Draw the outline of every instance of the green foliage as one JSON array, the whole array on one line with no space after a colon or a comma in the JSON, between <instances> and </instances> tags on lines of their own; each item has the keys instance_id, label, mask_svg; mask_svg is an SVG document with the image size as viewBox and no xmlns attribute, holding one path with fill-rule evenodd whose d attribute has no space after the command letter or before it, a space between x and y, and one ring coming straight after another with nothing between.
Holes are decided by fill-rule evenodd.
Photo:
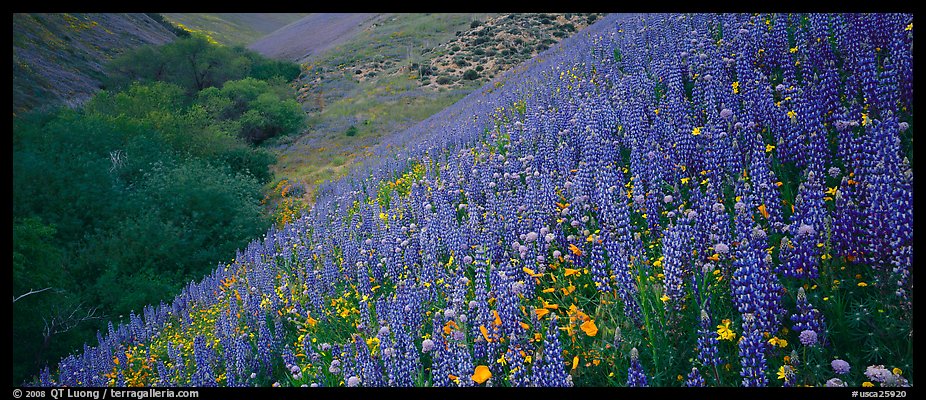
<instances>
[{"instance_id":1,"label":"green foliage","mask_svg":"<svg viewBox=\"0 0 926 400\"><path fill-rule=\"evenodd\" d=\"M213 45L205 38L198 36L187 37L161 46L146 46L130 51L115 59L108 66L108 74L107 87L119 89L127 87L134 81L149 82L158 81L176 84L191 96L206 88L222 86L225 82L250 77L261 80L269 80L277 77L289 82L299 75L299 67L292 63L275 60L270 60L242 47L230 47Z\"/></svg>"},{"instance_id":2,"label":"green foliage","mask_svg":"<svg viewBox=\"0 0 926 400\"><path fill-rule=\"evenodd\" d=\"M13 227L13 274L19 277L14 283L13 292L15 296L25 293L31 290L39 290L43 288L60 286L62 281L61 267L62 251L54 245L55 227L43 223L38 217L28 217L14 220Z\"/></svg>"},{"instance_id":3,"label":"green foliage","mask_svg":"<svg viewBox=\"0 0 926 400\"><path fill-rule=\"evenodd\" d=\"M171 166L155 164L132 193L126 196L135 212L126 215L113 225L105 227L88 237L78 257L76 268L81 281L94 282L86 286L94 301L116 314L125 315L138 305L161 301L164 293L174 293L191 277L204 276L218 260L226 259L251 238L261 233L267 226L260 208L260 186L251 176L230 174L220 168L198 161L190 161ZM112 294L111 287L134 288L129 296Z\"/></svg>"},{"instance_id":4,"label":"green foliage","mask_svg":"<svg viewBox=\"0 0 926 400\"><path fill-rule=\"evenodd\" d=\"M276 78L281 78L285 81L291 81L297 78L301 72L299 65L286 61L263 59L265 60L255 61L248 76L260 80L270 80Z\"/></svg>"},{"instance_id":5,"label":"green foliage","mask_svg":"<svg viewBox=\"0 0 926 400\"><path fill-rule=\"evenodd\" d=\"M282 134L296 133L304 125L304 115L298 103L294 100L282 97L268 82L250 78L240 80L226 82L222 88L209 88L199 93L197 102L226 126L231 132L252 143L259 143L268 138Z\"/></svg>"},{"instance_id":6,"label":"green foliage","mask_svg":"<svg viewBox=\"0 0 926 400\"><path fill-rule=\"evenodd\" d=\"M463 78L469 80L473 80L478 79L479 75L477 71L473 69L469 69L463 74Z\"/></svg>"},{"instance_id":7,"label":"green foliage","mask_svg":"<svg viewBox=\"0 0 926 400\"><path fill-rule=\"evenodd\" d=\"M262 185L271 181L272 153L249 146L271 136L295 132L303 126L303 114L298 104L290 98L285 81L295 74L290 64L265 60L244 50L213 46L198 37L157 48L142 48L115 62L114 84L88 101L82 109L60 109L17 116L13 128L14 296L49 287L14 303L14 384L18 384L48 362L76 349L82 343L91 341L97 329L105 328L105 321L125 319L133 309L137 314L144 305L167 300L189 281L203 277L220 260L226 260L271 225L262 208ZM74 313L85 315L91 310L87 305L99 306L91 318L45 336L45 323Z\"/></svg>"},{"instance_id":8,"label":"green foliage","mask_svg":"<svg viewBox=\"0 0 926 400\"><path fill-rule=\"evenodd\" d=\"M345 135L348 136L354 136L358 133L358 129L356 126L352 125L345 131Z\"/></svg>"}]
</instances>

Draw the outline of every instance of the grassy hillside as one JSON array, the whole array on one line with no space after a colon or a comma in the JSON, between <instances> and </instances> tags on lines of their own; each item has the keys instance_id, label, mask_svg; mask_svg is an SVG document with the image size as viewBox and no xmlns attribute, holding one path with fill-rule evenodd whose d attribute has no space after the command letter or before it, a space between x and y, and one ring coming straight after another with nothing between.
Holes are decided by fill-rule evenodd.
<instances>
[{"instance_id":1,"label":"grassy hillside","mask_svg":"<svg viewBox=\"0 0 926 400\"><path fill-rule=\"evenodd\" d=\"M13 115L42 105L60 103L76 104L85 100L98 90L104 74L104 66L110 60L127 50L148 44L162 44L173 40L175 36L169 29L145 14L106 13L102 14L57 13L53 14L33 13L29 14L16 13L12 14L13 51Z\"/></svg>"},{"instance_id":2,"label":"grassy hillside","mask_svg":"<svg viewBox=\"0 0 926 400\"><path fill-rule=\"evenodd\" d=\"M600 14L391 14L372 17L367 28L353 34L337 46L310 57L303 63L304 71L298 82L298 97L309 116L309 130L301 137L280 142L277 175L307 187L307 197L311 196L317 184L345 175L356 159L369 155L371 149L398 132L442 110L505 70L526 60L565 37L575 34Z\"/></svg>"},{"instance_id":3,"label":"grassy hillside","mask_svg":"<svg viewBox=\"0 0 926 400\"><path fill-rule=\"evenodd\" d=\"M249 48L268 57L298 62L302 62L309 58L321 56L326 51L350 39L359 33L371 28L376 22L384 18L384 14L366 13L317 13L311 14L273 32L250 44Z\"/></svg>"},{"instance_id":4,"label":"grassy hillside","mask_svg":"<svg viewBox=\"0 0 926 400\"><path fill-rule=\"evenodd\" d=\"M256 41L262 37L288 24L305 17L307 13L162 13L168 20L186 30L203 34L224 45L237 45L246 46Z\"/></svg>"}]
</instances>

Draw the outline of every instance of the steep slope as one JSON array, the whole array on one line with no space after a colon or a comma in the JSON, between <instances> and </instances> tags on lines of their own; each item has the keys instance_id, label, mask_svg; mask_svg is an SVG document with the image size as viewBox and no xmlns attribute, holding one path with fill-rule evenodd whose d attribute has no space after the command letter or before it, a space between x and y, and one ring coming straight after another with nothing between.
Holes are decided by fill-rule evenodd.
<instances>
[{"instance_id":1,"label":"steep slope","mask_svg":"<svg viewBox=\"0 0 926 400\"><path fill-rule=\"evenodd\" d=\"M445 108L502 72L541 52L549 46L582 30L601 14L570 13L560 14L403 13L385 16L365 30L305 63L305 71L298 81L297 95L311 119L307 133L281 149L276 169L279 176L307 185L306 195L310 196L319 182L341 176L373 146L400 131Z\"/></svg>"},{"instance_id":2,"label":"steep slope","mask_svg":"<svg viewBox=\"0 0 926 400\"><path fill-rule=\"evenodd\" d=\"M326 51L358 34L375 23L377 19L382 18L384 14L366 13L315 13L307 16L281 28L265 36L248 46L252 50L271 58L284 59L297 62L303 62L310 58L320 56Z\"/></svg>"},{"instance_id":3,"label":"steep slope","mask_svg":"<svg viewBox=\"0 0 926 400\"><path fill-rule=\"evenodd\" d=\"M43 385L412 386L861 386L907 386L913 384L912 317L913 175L912 170L913 14L610 15L498 78L443 111L389 139L361 169L321 187L316 206L302 218L251 243L234 260L185 290L169 305L150 306L126 324L111 328L98 342L39 377Z\"/></svg>"},{"instance_id":4,"label":"steep slope","mask_svg":"<svg viewBox=\"0 0 926 400\"><path fill-rule=\"evenodd\" d=\"M13 13L13 114L19 113L45 104L81 102L99 89L105 63L126 50L144 45L165 43L174 39L175 35L164 26L145 14L106 13L100 14L31 14Z\"/></svg>"},{"instance_id":5,"label":"steep slope","mask_svg":"<svg viewBox=\"0 0 926 400\"><path fill-rule=\"evenodd\" d=\"M307 13L162 13L168 20L186 30L204 34L221 44L246 46L256 41L260 38L308 15Z\"/></svg>"}]
</instances>

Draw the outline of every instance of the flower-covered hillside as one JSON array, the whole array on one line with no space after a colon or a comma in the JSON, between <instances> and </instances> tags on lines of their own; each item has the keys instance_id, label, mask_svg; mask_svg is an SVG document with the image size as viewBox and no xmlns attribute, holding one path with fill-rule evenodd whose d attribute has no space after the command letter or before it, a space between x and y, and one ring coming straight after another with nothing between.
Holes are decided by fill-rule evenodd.
<instances>
[{"instance_id":1,"label":"flower-covered hillside","mask_svg":"<svg viewBox=\"0 0 926 400\"><path fill-rule=\"evenodd\" d=\"M912 384L912 75L912 16L901 14L609 15L431 118L397 136L351 176L322 186L312 212L255 242L199 283L193 283L171 303L149 307L39 377L42 385L521 386L899 386Z\"/></svg>"}]
</instances>

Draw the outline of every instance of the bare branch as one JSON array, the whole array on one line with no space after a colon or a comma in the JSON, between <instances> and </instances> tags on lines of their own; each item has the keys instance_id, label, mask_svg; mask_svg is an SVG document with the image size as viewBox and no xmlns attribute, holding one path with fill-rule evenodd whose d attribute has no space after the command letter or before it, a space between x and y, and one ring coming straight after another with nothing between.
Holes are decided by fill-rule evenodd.
<instances>
[{"instance_id":1,"label":"bare branch","mask_svg":"<svg viewBox=\"0 0 926 400\"><path fill-rule=\"evenodd\" d=\"M60 333L64 333L73 329L83 322L98 319L102 319L105 317L97 314L99 306L84 310L82 309L83 303L80 303L64 313L58 308L51 317L42 316L44 325L43 330L43 335L46 341L52 336Z\"/></svg>"},{"instance_id":2,"label":"bare branch","mask_svg":"<svg viewBox=\"0 0 926 400\"><path fill-rule=\"evenodd\" d=\"M30 295L40 293L53 288L51 287L46 287L46 288L38 290L34 290L30 289L30 291L26 293L19 296L13 296L13 303L14 303L21 299Z\"/></svg>"}]
</instances>

